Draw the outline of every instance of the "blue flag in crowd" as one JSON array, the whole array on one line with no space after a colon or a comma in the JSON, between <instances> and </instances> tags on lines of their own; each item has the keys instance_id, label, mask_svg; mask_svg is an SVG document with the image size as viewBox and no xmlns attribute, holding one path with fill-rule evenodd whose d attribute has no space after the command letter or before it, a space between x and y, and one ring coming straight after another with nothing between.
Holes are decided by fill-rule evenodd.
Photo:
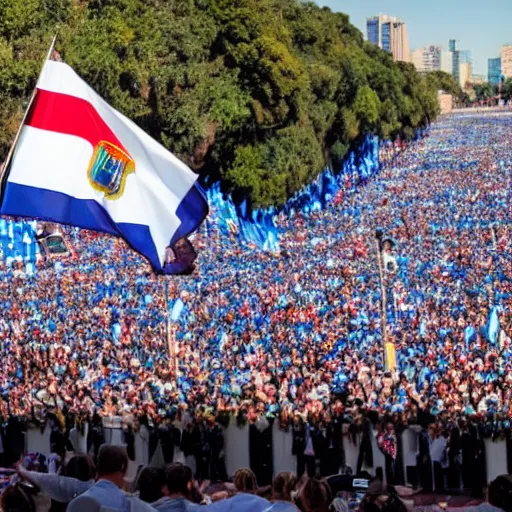
<instances>
[{"instance_id":1,"label":"blue flag in crowd","mask_svg":"<svg viewBox=\"0 0 512 512\"><path fill-rule=\"evenodd\" d=\"M491 311L490 317L489 317L487 337L490 342L496 344L500 326L498 314L498 307L494 306Z\"/></svg>"}]
</instances>

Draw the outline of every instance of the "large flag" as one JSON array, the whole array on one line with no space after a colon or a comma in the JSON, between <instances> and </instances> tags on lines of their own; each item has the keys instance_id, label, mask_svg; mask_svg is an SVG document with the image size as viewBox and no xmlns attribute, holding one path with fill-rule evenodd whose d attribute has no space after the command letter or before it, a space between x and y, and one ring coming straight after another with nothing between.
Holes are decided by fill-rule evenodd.
<instances>
[{"instance_id":1,"label":"large flag","mask_svg":"<svg viewBox=\"0 0 512 512\"><path fill-rule=\"evenodd\" d=\"M42 219L104 232L123 237L132 248L147 258L157 273L175 273L180 265L166 265L166 249L198 228L208 212L206 199L197 181L198 176L182 162L127 118L112 108L67 65L61 62L47 61L37 83L36 94L15 150L7 179L1 210L1 214Z\"/></svg>"}]
</instances>

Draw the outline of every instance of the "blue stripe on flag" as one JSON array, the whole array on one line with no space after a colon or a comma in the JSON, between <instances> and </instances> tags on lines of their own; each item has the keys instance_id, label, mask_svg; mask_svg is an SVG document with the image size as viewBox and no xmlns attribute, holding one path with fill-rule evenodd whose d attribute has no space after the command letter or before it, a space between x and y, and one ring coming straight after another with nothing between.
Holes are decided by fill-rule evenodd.
<instances>
[{"instance_id":1,"label":"blue stripe on flag","mask_svg":"<svg viewBox=\"0 0 512 512\"><path fill-rule=\"evenodd\" d=\"M172 245L178 240L189 235L199 227L208 214L208 204L205 193L200 185L196 183L189 191L179 205L176 214L180 220L181 224L172 238L171 245Z\"/></svg>"},{"instance_id":2,"label":"blue stripe on flag","mask_svg":"<svg viewBox=\"0 0 512 512\"><path fill-rule=\"evenodd\" d=\"M94 200L88 200L78 199L59 192L47 190L9 182L6 187L5 193L1 209L3 215L19 216L50 221L103 232L124 238L131 247L145 257L156 272L162 273L162 266L148 226L140 224L124 223L115 223L103 206ZM184 198L177 209L177 215L182 222L173 238L174 241L187 235L197 228L204 218L208 211L206 200L200 189L193 187Z\"/></svg>"}]
</instances>

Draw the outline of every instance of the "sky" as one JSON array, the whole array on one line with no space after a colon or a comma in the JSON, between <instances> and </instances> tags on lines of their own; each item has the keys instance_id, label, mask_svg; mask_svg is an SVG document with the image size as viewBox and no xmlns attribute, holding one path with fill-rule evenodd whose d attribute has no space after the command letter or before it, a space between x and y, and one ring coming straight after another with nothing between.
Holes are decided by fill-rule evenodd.
<instances>
[{"instance_id":1,"label":"sky","mask_svg":"<svg viewBox=\"0 0 512 512\"><path fill-rule=\"evenodd\" d=\"M448 51L448 39L457 39L459 50L471 50L474 62L473 73L487 76L487 59L497 57L503 44L512 43L512 0L347 0L315 0L320 5L329 7L334 11L344 12L349 15L352 23L366 35L366 18L380 13L398 17L407 23L411 50L434 44L441 45Z\"/></svg>"}]
</instances>

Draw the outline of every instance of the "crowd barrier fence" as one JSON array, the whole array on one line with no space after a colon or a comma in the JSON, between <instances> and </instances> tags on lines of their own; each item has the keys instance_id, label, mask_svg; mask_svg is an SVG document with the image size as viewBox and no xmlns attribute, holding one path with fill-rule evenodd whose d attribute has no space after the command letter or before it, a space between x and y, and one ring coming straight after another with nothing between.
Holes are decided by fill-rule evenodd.
<instances>
[{"instance_id":1,"label":"crowd barrier fence","mask_svg":"<svg viewBox=\"0 0 512 512\"><path fill-rule=\"evenodd\" d=\"M239 427L233 420L225 430L225 461L228 475L233 475L238 468L250 467L249 444L249 425ZM273 461L274 475L282 471L296 472L296 458L292 453L292 433L280 430L276 421L273 426ZM135 433L135 461L130 463L127 480L132 481L139 465L163 465L164 461L160 444L149 461L148 432L143 426L141 431ZM506 442L485 439L487 478L489 483L499 475L507 473L507 455ZM25 447L27 452L38 452L49 456L50 448L50 427L47 425L44 431L34 428L28 430L25 437ZM407 468L416 466L417 434L413 429L406 429L402 434L404 476ZM355 444L349 440L348 436L344 436L343 441L346 463L355 474L361 438L359 434ZM372 435L373 467L362 467L374 475L379 467L385 475L385 463L384 456L377 446L375 439ZM87 437L88 425L86 424L83 435L76 430L70 431L70 439L77 452L87 453ZM123 436L121 428L105 428L105 438L107 443L119 445L123 445ZM186 458L178 447L175 451L174 460L188 464L194 469L196 464L193 458Z\"/></svg>"}]
</instances>

